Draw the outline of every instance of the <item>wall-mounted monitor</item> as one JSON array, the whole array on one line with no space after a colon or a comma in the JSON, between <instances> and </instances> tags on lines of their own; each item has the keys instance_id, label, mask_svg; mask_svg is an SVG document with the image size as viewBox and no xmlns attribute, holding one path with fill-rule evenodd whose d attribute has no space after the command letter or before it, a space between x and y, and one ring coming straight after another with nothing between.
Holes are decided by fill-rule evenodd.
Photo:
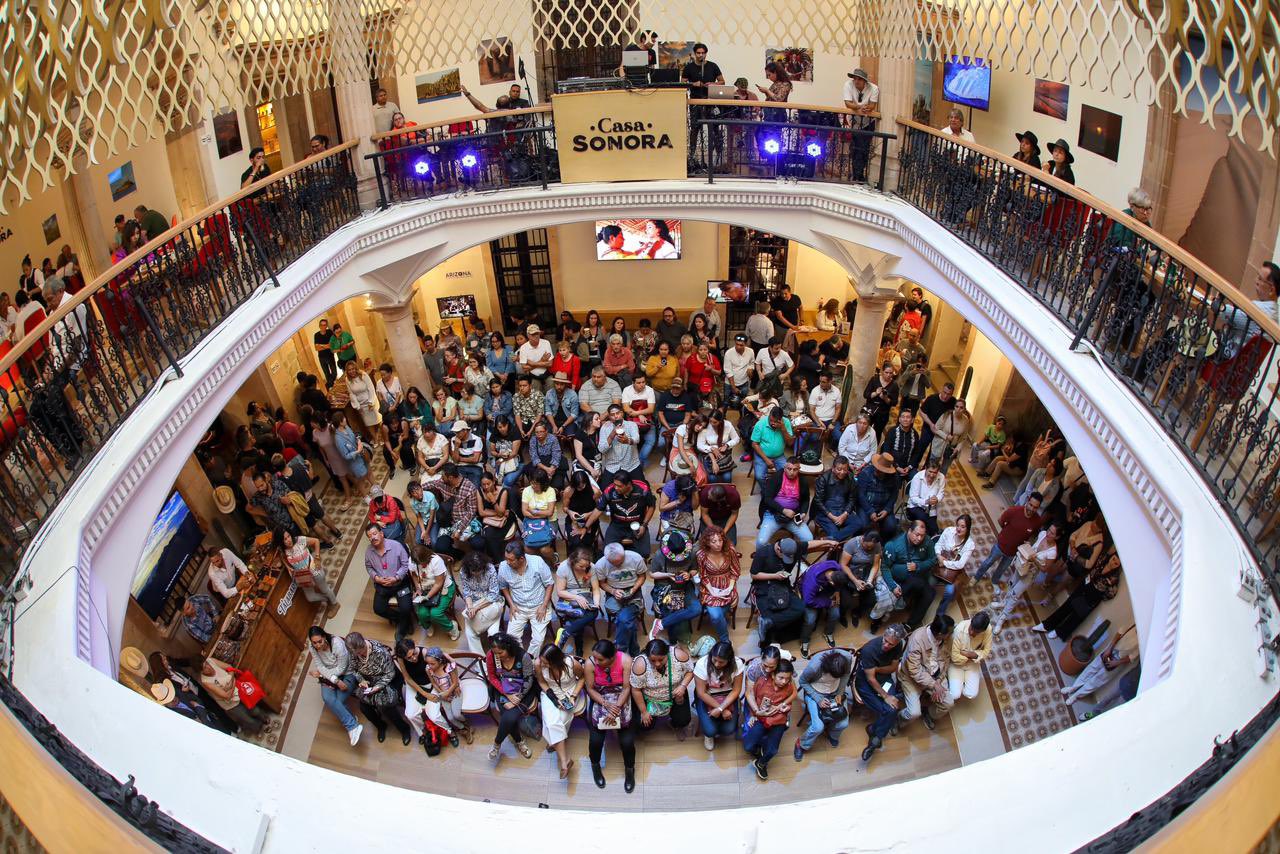
<instances>
[{"instance_id":1,"label":"wall-mounted monitor","mask_svg":"<svg viewBox=\"0 0 1280 854\"><path fill-rule=\"evenodd\" d=\"M456 295L456 296L437 297L438 314L443 319L466 318L478 315L476 301L474 295Z\"/></svg>"},{"instance_id":2,"label":"wall-mounted monitor","mask_svg":"<svg viewBox=\"0 0 1280 854\"><path fill-rule=\"evenodd\" d=\"M169 498L153 524L145 542L143 553L133 579L131 594L144 611L154 620L159 618L177 582L191 561L195 559L204 537L195 517L176 490Z\"/></svg>"},{"instance_id":3,"label":"wall-mounted monitor","mask_svg":"<svg viewBox=\"0 0 1280 854\"><path fill-rule=\"evenodd\" d=\"M603 261L626 260L679 260L682 252L682 223L677 220L655 219L615 219L595 222L597 260Z\"/></svg>"},{"instance_id":4,"label":"wall-mounted monitor","mask_svg":"<svg viewBox=\"0 0 1280 854\"><path fill-rule=\"evenodd\" d=\"M740 305L749 305L749 285L741 282L717 280L707 280L707 298L712 299L719 303L728 303Z\"/></svg>"},{"instance_id":5,"label":"wall-mounted monitor","mask_svg":"<svg viewBox=\"0 0 1280 854\"><path fill-rule=\"evenodd\" d=\"M969 106L986 111L990 109L991 86L991 69L983 58L955 57L944 62L943 98L948 101Z\"/></svg>"}]
</instances>

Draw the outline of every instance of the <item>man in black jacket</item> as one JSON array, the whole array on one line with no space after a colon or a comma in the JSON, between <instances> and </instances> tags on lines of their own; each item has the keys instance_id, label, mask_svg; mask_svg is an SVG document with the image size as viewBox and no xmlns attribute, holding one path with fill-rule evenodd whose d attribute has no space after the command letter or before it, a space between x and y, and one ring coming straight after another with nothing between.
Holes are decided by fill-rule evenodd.
<instances>
[{"instance_id":1,"label":"man in black jacket","mask_svg":"<svg viewBox=\"0 0 1280 854\"><path fill-rule=\"evenodd\" d=\"M809 503L809 488L800 477L799 459L793 456L788 458L783 466L761 484L760 515L760 526L756 540L757 551L768 546L772 538L780 529L784 529L803 545L814 538L807 525L805 514Z\"/></svg>"},{"instance_id":2,"label":"man in black jacket","mask_svg":"<svg viewBox=\"0 0 1280 854\"><path fill-rule=\"evenodd\" d=\"M831 467L822 474L815 483L813 515L819 527L828 538L844 541L851 537L857 529L857 510L858 500L856 483L850 473L850 465L845 457L838 455L833 458Z\"/></svg>"}]
</instances>

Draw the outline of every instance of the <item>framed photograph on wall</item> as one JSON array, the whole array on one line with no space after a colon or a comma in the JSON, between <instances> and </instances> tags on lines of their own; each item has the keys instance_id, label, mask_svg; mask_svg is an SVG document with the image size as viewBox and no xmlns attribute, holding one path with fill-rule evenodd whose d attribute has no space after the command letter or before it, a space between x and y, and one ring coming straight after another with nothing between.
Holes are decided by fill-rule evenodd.
<instances>
[{"instance_id":1,"label":"framed photograph on wall","mask_svg":"<svg viewBox=\"0 0 1280 854\"><path fill-rule=\"evenodd\" d=\"M137 190L132 163L128 161L109 173L108 180L113 201L117 201Z\"/></svg>"},{"instance_id":2,"label":"framed photograph on wall","mask_svg":"<svg viewBox=\"0 0 1280 854\"><path fill-rule=\"evenodd\" d=\"M240 131L238 114L233 110L214 115L212 121L213 131L218 153L220 159L239 153L243 150L243 141Z\"/></svg>"},{"instance_id":3,"label":"framed photograph on wall","mask_svg":"<svg viewBox=\"0 0 1280 854\"><path fill-rule=\"evenodd\" d=\"M693 46L697 40L662 41L657 47L658 66L662 68L682 69L692 58Z\"/></svg>"},{"instance_id":4,"label":"framed photograph on wall","mask_svg":"<svg viewBox=\"0 0 1280 854\"><path fill-rule=\"evenodd\" d=\"M415 76L415 90L417 103L421 104L461 96L460 72L457 67L441 70Z\"/></svg>"},{"instance_id":5,"label":"framed photograph on wall","mask_svg":"<svg viewBox=\"0 0 1280 854\"><path fill-rule=\"evenodd\" d=\"M812 48L790 47L782 48L770 48L766 50L765 63L776 62L780 64L793 82L813 82L814 60Z\"/></svg>"},{"instance_id":6,"label":"framed photograph on wall","mask_svg":"<svg viewBox=\"0 0 1280 854\"><path fill-rule=\"evenodd\" d=\"M514 52L509 37L503 36L492 39L480 40L477 51L478 55L479 77L481 85L514 81L516 77Z\"/></svg>"},{"instance_id":7,"label":"framed photograph on wall","mask_svg":"<svg viewBox=\"0 0 1280 854\"><path fill-rule=\"evenodd\" d=\"M56 214L52 214L42 222L42 228L43 234L46 244L51 244L60 239L61 235Z\"/></svg>"},{"instance_id":8,"label":"framed photograph on wall","mask_svg":"<svg viewBox=\"0 0 1280 854\"><path fill-rule=\"evenodd\" d=\"M1068 84L1036 78L1034 86L1033 110L1037 113L1043 114L1062 121L1067 121L1070 88Z\"/></svg>"},{"instance_id":9,"label":"framed photograph on wall","mask_svg":"<svg viewBox=\"0 0 1280 854\"><path fill-rule=\"evenodd\" d=\"M1078 143L1081 148L1090 151L1113 161L1118 161L1121 136L1122 119L1120 115L1088 105L1082 105Z\"/></svg>"}]
</instances>

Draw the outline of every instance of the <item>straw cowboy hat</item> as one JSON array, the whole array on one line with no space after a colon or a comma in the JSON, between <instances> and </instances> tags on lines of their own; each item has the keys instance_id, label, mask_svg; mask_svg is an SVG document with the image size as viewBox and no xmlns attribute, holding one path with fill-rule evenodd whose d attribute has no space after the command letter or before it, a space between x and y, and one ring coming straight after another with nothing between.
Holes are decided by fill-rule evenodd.
<instances>
[{"instance_id":1,"label":"straw cowboy hat","mask_svg":"<svg viewBox=\"0 0 1280 854\"><path fill-rule=\"evenodd\" d=\"M120 669L127 674L138 679L146 679L149 671L149 666L146 658L139 649L132 647L126 647L121 650L120 659Z\"/></svg>"},{"instance_id":2,"label":"straw cowboy hat","mask_svg":"<svg viewBox=\"0 0 1280 854\"><path fill-rule=\"evenodd\" d=\"M894 457L891 452L883 452L874 455L871 459L871 463L874 468L882 473L891 474L897 473Z\"/></svg>"},{"instance_id":3,"label":"straw cowboy hat","mask_svg":"<svg viewBox=\"0 0 1280 854\"><path fill-rule=\"evenodd\" d=\"M156 701L163 705L167 705L176 699L176 693L172 680L166 679L162 683L157 683L151 686L151 692Z\"/></svg>"},{"instance_id":4,"label":"straw cowboy hat","mask_svg":"<svg viewBox=\"0 0 1280 854\"><path fill-rule=\"evenodd\" d=\"M235 511L236 507L234 493L231 487L226 485L220 485L214 489L213 495L216 508L221 514L229 514Z\"/></svg>"}]
</instances>

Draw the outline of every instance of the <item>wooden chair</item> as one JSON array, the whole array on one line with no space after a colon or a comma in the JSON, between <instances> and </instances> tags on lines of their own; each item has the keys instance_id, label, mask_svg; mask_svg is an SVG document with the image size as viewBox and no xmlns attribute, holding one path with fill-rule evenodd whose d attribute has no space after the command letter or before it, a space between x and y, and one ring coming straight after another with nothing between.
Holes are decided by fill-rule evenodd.
<instances>
[{"instance_id":1,"label":"wooden chair","mask_svg":"<svg viewBox=\"0 0 1280 854\"><path fill-rule=\"evenodd\" d=\"M484 656L470 651L455 651L448 654L460 666L459 680L462 693L463 709L464 714L487 714L496 726L498 722L490 701L490 686L488 682Z\"/></svg>"}]
</instances>

